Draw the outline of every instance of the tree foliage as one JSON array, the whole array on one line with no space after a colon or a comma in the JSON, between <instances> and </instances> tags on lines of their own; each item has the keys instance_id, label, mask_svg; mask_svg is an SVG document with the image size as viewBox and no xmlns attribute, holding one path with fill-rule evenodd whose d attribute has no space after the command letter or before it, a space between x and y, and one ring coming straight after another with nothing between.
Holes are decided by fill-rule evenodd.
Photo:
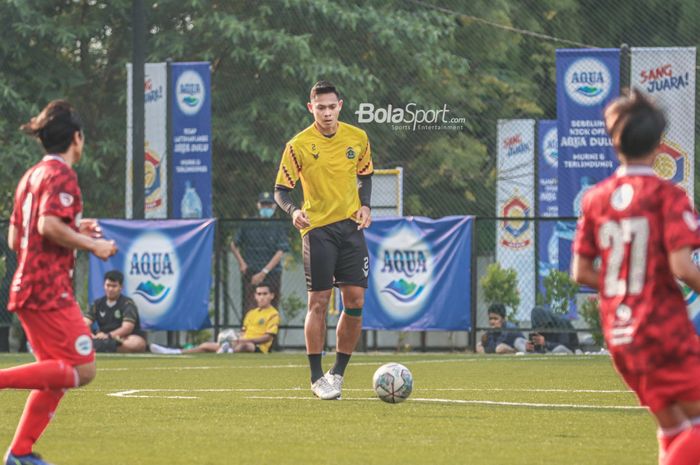
<instances>
[{"instance_id":1,"label":"tree foliage","mask_svg":"<svg viewBox=\"0 0 700 465\"><path fill-rule=\"evenodd\" d=\"M425 3L399 0L319 0L311 2L304 0L152 0L147 2L147 61L211 61L215 213L221 217L243 217L253 214L256 193L272 189L278 159L285 142L312 121L305 107L310 86L321 77L336 82L346 102L340 118L354 124L359 103L400 107L412 102L425 109L448 107L452 116L466 118L463 130L423 131L395 130L388 124L364 124L372 142L377 167L404 166L405 214L436 216L452 214L492 215L495 207L495 131L497 118L555 117L554 49L577 45L548 39L544 35L601 47L615 47L624 42L633 45L692 45L699 34L700 8L695 0L649 0L600 3L594 0L441 0L439 9L425 7ZM103 217L122 217L124 196L126 64L131 56L131 2L127 0L10 0L0 3L3 27L0 31L0 91L3 114L0 124L4 152L0 183L0 217L8 216L14 186L22 172L40 156L39 147L15 129L53 98L64 97L75 103L86 121L87 150L78 170L86 200L86 214ZM527 30L539 35L520 33L515 30Z\"/></svg>"}]
</instances>

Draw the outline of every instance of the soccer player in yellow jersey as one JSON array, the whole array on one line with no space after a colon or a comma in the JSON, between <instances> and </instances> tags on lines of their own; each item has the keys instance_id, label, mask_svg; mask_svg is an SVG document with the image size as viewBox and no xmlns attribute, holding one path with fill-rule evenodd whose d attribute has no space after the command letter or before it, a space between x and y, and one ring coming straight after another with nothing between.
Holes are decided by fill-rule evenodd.
<instances>
[{"instance_id":1,"label":"soccer player in yellow jersey","mask_svg":"<svg viewBox=\"0 0 700 465\"><path fill-rule=\"evenodd\" d=\"M305 339L311 374L312 392L318 397L325 400L340 398L344 372L361 333L364 295L368 280L369 258L363 230L371 224L370 202L373 167L369 141L365 131L337 120L343 103L334 85L326 81L320 81L312 87L307 108L314 118L313 124L293 137L286 145L276 180L275 199L281 208L291 216L294 226L301 231L303 239L303 255L308 294L308 309L305 322ZM333 285L340 288L344 309L337 326L336 335L336 364L324 375L321 358L325 332L325 317ZM289 193L300 179L305 200L301 208L294 204Z\"/></svg>"}]
</instances>

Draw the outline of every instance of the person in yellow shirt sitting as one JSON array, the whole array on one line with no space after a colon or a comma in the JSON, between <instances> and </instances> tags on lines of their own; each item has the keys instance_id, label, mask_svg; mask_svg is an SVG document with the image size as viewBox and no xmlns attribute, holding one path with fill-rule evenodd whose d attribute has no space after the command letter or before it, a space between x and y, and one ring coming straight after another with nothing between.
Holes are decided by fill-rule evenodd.
<instances>
[{"instance_id":1,"label":"person in yellow shirt sitting","mask_svg":"<svg viewBox=\"0 0 700 465\"><path fill-rule=\"evenodd\" d=\"M164 347L157 344L150 344L151 352L157 354L183 354L213 352L221 353L248 352L268 353L278 332L280 319L278 310L270 305L274 297L268 284L258 284L255 291L255 299L258 306L248 311L244 319L240 338L232 331L219 338L219 342L205 342L191 349L181 349Z\"/></svg>"}]
</instances>

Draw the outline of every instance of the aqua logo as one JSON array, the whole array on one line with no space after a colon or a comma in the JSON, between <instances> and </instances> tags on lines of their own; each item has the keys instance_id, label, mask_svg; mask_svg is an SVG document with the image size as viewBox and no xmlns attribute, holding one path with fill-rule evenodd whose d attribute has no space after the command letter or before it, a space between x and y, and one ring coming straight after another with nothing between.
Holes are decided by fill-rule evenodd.
<instances>
[{"instance_id":1,"label":"aqua logo","mask_svg":"<svg viewBox=\"0 0 700 465\"><path fill-rule=\"evenodd\" d=\"M148 321L157 321L159 317L167 311L177 294L176 290L179 282L180 272L179 260L172 240L165 235L157 232L146 232L133 242L131 247L127 252L128 260L124 286L126 295L133 299L144 319Z\"/></svg>"},{"instance_id":2,"label":"aqua logo","mask_svg":"<svg viewBox=\"0 0 700 465\"><path fill-rule=\"evenodd\" d=\"M564 80L564 84L567 95L576 103L586 106L596 105L602 103L609 94L612 87L611 74L607 66L600 60L593 58L583 58L573 62L565 72Z\"/></svg>"},{"instance_id":3,"label":"aqua logo","mask_svg":"<svg viewBox=\"0 0 700 465\"><path fill-rule=\"evenodd\" d=\"M175 87L176 100L179 108L185 115L194 115L198 113L202 106L206 97L205 87L204 82L199 73L193 70L187 70L181 74L177 80Z\"/></svg>"},{"instance_id":4,"label":"aqua logo","mask_svg":"<svg viewBox=\"0 0 700 465\"><path fill-rule=\"evenodd\" d=\"M375 294L383 309L395 319L401 321L407 321L416 317L425 307L429 299L433 286L432 278L433 258L429 245L411 227L405 227L387 236L378 247L370 276Z\"/></svg>"},{"instance_id":5,"label":"aqua logo","mask_svg":"<svg viewBox=\"0 0 700 465\"><path fill-rule=\"evenodd\" d=\"M558 128L554 127L549 129L546 133L543 138L542 148L543 152L543 156L546 162L550 167L554 168L558 168L558 142L557 129Z\"/></svg>"}]
</instances>

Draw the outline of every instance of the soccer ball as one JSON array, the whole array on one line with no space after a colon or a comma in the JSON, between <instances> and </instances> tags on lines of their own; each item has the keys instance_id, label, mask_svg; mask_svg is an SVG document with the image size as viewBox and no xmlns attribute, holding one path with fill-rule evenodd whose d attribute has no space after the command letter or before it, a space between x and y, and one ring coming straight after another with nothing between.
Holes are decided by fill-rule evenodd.
<instances>
[{"instance_id":1,"label":"soccer ball","mask_svg":"<svg viewBox=\"0 0 700 465\"><path fill-rule=\"evenodd\" d=\"M235 330L233 329L227 329L223 331L222 331L218 334L217 341L218 345L224 344L222 343L227 342L231 343L233 341L237 340L237 335Z\"/></svg>"},{"instance_id":2,"label":"soccer ball","mask_svg":"<svg viewBox=\"0 0 700 465\"><path fill-rule=\"evenodd\" d=\"M381 400L389 403L400 403L407 399L411 394L413 387L413 378L409 369L402 365L397 363L387 363L375 371L373 378L373 387L376 393Z\"/></svg>"}]
</instances>

